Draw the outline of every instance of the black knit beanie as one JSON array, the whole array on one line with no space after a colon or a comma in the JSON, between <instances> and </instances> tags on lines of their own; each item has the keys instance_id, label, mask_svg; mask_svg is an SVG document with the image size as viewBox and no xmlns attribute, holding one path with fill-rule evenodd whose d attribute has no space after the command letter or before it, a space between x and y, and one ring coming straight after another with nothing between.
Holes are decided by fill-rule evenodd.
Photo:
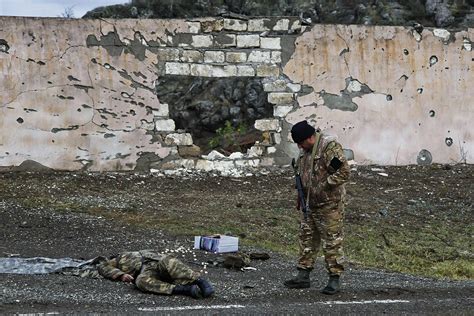
<instances>
[{"instance_id":1,"label":"black knit beanie","mask_svg":"<svg viewBox=\"0 0 474 316\"><path fill-rule=\"evenodd\" d=\"M298 144L302 142L306 139L312 136L315 132L315 128L308 124L309 123L305 120L297 123L292 127L291 131L291 135L294 142Z\"/></svg>"}]
</instances>

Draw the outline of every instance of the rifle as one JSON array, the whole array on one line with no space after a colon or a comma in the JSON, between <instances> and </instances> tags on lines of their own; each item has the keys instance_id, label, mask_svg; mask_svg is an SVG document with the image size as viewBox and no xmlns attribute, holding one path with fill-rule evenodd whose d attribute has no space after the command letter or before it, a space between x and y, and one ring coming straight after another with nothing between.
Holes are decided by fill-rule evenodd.
<instances>
[{"instance_id":1,"label":"rifle","mask_svg":"<svg viewBox=\"0 0 474 316\"><path fill-rule=\"evenodd\" d=\"M299 204L304 216L304 219L307 220L308 214L308 205L306 205L302 182L298 169L296 165L295 159L293 157L292 162L292 166L294 171L296 186L298 192L298 196Z\"/></svg>"}]
</instances>

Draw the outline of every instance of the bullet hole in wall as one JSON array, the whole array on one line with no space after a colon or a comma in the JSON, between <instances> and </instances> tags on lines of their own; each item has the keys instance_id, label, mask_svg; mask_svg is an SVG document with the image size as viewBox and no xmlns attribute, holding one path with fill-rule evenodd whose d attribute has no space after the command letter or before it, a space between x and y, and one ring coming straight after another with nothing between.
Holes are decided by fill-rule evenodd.
<instances>
[{"instance_id":1,"label":"bullet hole in wall","mask_svg":"<svg viewBox=\"0 0 474 316\"><path fill-rule=\"evenodd\" d=\"M386 97L387 102L388 101L391 101L392 99L392 95L388 94Z\"/></svg>"},{"instance_id":2,"label":"bullet hole in wall","mask_svg":"<svg viewBox=\"0 0 474 316\"><path fill-rule=\"evenodd\" d=\"M429 116L432 117L436 116L435 115L435 111L434 110L430 110L429 112Z\"/></svg>"},{"instance_id":3,"label":"bullet hole in wall","mask_svg":"<svg viewBox=\"0 0 474 316\"><path fill-rule=\"evenodd\" d=\"M417 157L417 161L418 165L430 165L432 162L432 157L431 153L427 150L426 149L422 149L419 153Z\"/></svg>"},{"instance_id":4,"label":"bullet hole in wall","mask_svg":"<svg viewBox=\"0 0 474 316\"><path fill-rule=\"evenodd\" d=\"M420 95L421 94L423 93L423 88L418 88L417 91Z\"/></svg>"},{"instance_id":5,"label":"bullet hole in wall","mask_svg":"<svg viewBox=\"0 0 474 316\"><path fill-rule=\"evenodd\" d=\"M445 140L445 142L448 147L452 145L453 143L453 139L449 137L448 136Z\"/></svg>"},{"instance_id":6,"label":"bullet hole in wall","mask_svg":"<svg viewBox=\"0 0 474 316\"><path fill-rule=\"evenodd\" d=\"M432 66L438 62L438 60L437 56L433 55L434 56L431 56L429 60L430 66Z\"/></svg>"},{"instance_id":7,"label":"bullet hole in wall","mask_svg":"<svg viewBox=\"0 0 474 316\"><path fill-rule=\"evenodd\" d=\"M406 56L407 55L409 54L409 51L406 49L404 49L403 52Z\"/></svg>"},{"instance_id":8,"label":"bullet hole in wall","mask_svg":"<svg viewBox=\"0 0 474 316\"><path fill-rule=\"evenodd\" d=\"M16 121L21 124L25 121L20 117L19 118L18 117Z\"/></svg>"}]
</instances>

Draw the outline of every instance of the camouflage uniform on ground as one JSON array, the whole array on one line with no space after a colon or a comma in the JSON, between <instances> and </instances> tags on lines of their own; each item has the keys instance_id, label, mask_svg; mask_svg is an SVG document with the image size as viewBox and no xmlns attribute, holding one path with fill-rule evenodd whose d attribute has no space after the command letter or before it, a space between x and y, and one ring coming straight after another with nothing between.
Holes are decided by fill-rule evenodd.
<instances>
[{"instance_id":1,"label":"camouflage uniform on ground","mask_svg":"<svg viewBox=\"0 0 474 316\"><path fill-rule=\"evenodd\" d=\"M321 139L314 144L318 148L309 151L305 151L299 156L298 164L306 200L309 186L311 185L309 199L309 213L306 222L302 216L299 238L300 254L297 268L309 270L313 269L314 262L320 247L322 247L327 269L330 275L340 275L344 270L343 265L344 257L342 244L343 240L343 224L345 197L345 190L344 183L349 179L350 169L343 152L342 146L329 136L316 132L316 139ZM311 165L312 156L314 154L313 167Z\"/></svg>"},{"instance_id":2,"label":"camouflage uniform on ground","mask_svg":"<svg viewBox=\"0 0 474 316\"><path fill-rule=\"evenodd\" d=\"M200 277L199 273L192 270L179 260L171 256L162 254L152 251L137 251L135 252L126 252L118 255L102 263L98 267L99 273L106 278L115 280L119 280L122 275L129 274L133 276L135 280L135 284L141 291L159 294L171 294L176 285L185 285L193 283Z\"/></svg>"}]
</instances>

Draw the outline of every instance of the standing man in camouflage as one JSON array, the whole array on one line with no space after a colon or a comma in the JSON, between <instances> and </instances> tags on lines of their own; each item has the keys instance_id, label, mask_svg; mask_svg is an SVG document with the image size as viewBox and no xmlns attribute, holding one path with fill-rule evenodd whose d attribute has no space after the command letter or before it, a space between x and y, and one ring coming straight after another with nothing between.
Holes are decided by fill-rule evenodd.
<instances>
[{"instance_id":1,"label":"standing man in camouflage","mask_svg":"<svg viewBox=\"0 0 474 316\"><path fill-rule=\"evenodd\" d=\"M134 283L138 289L144 292L159 294L178 294L190 296L194 298L210 297L214 292L212 285L204 279L200 278L200 274L192 270L179 260L171 256L148 250L143 251L127 252L122 253L107 260L102 262L98 267L99 274L108 279L126 282Z\"/></svg>"},{"instance_id":2,"label":"standing man in camouflage","mask_svg":"<svg viewBox=\"0 0 474 316\"><path fill-rule=\"evenodd\" d=\"M350 168L344 155L342 146L333 137L327 136L309 125L307 121L301 121L292 127L291 134L294 141L302 151L296 165L301 176L305 200L308 207L307 220L302 216L299 237L300 252L297 266L298 272L297 276L283 283L287 288L310 288L310 273L313 268L321 244L329 277L329 283L320 291L325 294L334 294L340 291L340 277L344 269L343 265L344 257L342 244L343 240L343 225L345 194L344 183L348 181L350 173ZM301 209L300 202L296 208Z\"/></svg>"}]
</instances>

